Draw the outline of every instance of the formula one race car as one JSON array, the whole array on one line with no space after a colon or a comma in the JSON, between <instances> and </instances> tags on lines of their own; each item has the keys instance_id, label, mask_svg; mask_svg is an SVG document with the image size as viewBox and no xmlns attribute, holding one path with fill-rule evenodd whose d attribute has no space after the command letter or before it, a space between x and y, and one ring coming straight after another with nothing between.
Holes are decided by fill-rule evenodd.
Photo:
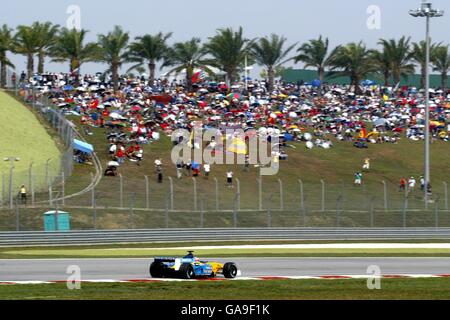
<instances>
[{"instance_id":1,"label":"formula one race car","mask_svg":"<svg viewBox=\"0 0 450 320\"><path fill-rule=\"evenodd\" d=\"M180 278L184 279L205 278L213 278L217 275L222 274L225 278L230 279L236 278L238 271L236 264L231 262L223 264L215 262L202 261L194 256L193 251L189 251L187 255L183 258L161 257L156 257L149 268L150 274L153 278Z\"/></svg>"}]
</instances>

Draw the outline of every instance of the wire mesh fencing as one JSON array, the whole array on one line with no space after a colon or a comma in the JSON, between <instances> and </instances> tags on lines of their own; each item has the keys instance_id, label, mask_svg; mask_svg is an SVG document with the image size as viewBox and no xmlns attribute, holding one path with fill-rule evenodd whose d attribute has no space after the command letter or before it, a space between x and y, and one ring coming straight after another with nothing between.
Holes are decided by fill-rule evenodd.
<instances>
[{"instance_id":1,"label":"wire mesh fencing","mask_svg":"<svg viewBox=\"0 0 450 320\"><path fill-rule=\"evenodd\" d=\"M422 190L402 189L393 184L382 181L374 184L358 185L339 183L328 183L323 180L311 184L301 181L284 181L275 178L251 179L234 179L232 185L216 177L202 178L185 177L180 180L169 176L160 183L152 176L130 177L105 177L99 186L77 196L65 199L64 196L91 184L93 176L77 177L78 187L69 186L64 176L59 175L50 177L47 191L35 192L24 204L19 194L13 196L13 206L4 206L0 212L1 230L43 230L43 212L50 210L63 210L70 213L74 229L129 229L156 228L191 228L286 227L328 227L332 228L383 227L450 227L450 211L448 207L448 185L444 182L432 192L430 201L425 205ZM33 175L33 180L46 181L46 175Z\"/></svg>"}]
</instances>

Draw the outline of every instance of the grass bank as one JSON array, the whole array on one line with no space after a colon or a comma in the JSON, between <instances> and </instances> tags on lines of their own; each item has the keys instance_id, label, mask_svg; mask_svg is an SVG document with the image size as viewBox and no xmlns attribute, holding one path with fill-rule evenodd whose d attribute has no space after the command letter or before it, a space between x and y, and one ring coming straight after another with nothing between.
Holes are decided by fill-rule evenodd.
<instances>
[{"instance_id":1,"label":"grass bank","mask_svg":"<svg viewBox=\"0 0 450 320\"><path fill-rule=\"evenodd\" d=\"M367 285L367 280L289 280L267 281L242 281L155 283L141 283L131 284L125 283L93 284L82 284L81 290L68 290L65 284L29 285L6 285L1 287L0 294L0 299L47 300L183 300L300 300L316 299L330 300L375 300L380 299L397 300L401 299L424 300L450 299L450 279L444 278L432 278L428 279L381 279L381 290L368 290Z\"/></svg>"},{"instance_id":2,"label":"grass bank","mask_svg":"<svg viewBox=\"0 0 450 320\"><path fill-rule=\"evenodd\" d=\"M35 187L38 188L44 181L45 170L44 170L47 159L51 158L55 160L50 163L49 169L49 174L53 174L58 171L59 165L58 160L60 153L58 146L61 144L57 137L50 134L33 112L5 92L0 91L0 108L3 119L0 132L0 160L7 157L19 157L20 161L14 163L14 178L13 182L14 192L18 191L18 187L22 184L28 185L28 170L30 163L33 163L34 172L36 176ZM4 174L8 179L10 166L9 162L0 161L0 172ZM7 190L3 190L4 195Z\"/></svg>"}]
</instances>

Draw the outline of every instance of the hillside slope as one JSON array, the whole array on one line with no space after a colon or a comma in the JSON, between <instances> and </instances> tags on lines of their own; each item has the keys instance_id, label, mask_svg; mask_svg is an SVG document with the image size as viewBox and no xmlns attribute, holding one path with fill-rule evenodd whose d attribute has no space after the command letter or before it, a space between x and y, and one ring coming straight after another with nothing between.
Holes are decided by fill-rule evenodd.
<instances>
[{"instance_id":1,"label":"hillside slope","mask_svg":"<svg viewBox=\"0 0 450 320\"><path fill-rule=\"evenodd\" d=\"M8 180L10 166L9 162L2 161L6 157L16 157L20 158L20 162L15 162L14 179L14 188L18 188L19 184L28 184L28 169L31 162L33 162L33 170L36 176L36 185L43 181L42 177L45 175L45 164L48 158L55 159L50 164L50 174L56 172L59 166L58 159L60 152L57 146L57 142L46 130L34 114L23 105L7 94L0 91L0 109L2 117L2 122L0 128L0 174L3 172Z\"/></svg>"}]
</instances>

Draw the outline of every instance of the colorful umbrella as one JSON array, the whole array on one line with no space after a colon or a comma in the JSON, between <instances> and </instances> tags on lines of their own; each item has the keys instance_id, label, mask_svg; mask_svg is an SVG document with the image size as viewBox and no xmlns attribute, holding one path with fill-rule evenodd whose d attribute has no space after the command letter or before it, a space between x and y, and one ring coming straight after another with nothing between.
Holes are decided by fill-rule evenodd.
<instances>
[{"instance_id":1,"label":"colorful umbrella","mask_svg":"<svg viewBox=\"0 0 450 320\"><path fill-rule=\"evenodd\" d=\"M313 80L311 84L312 86L317 88L321 86L321 81L318 79L314 79L316 80Z\"/></svg>"},{"instance_id":2,"label":"colorful umbrella","mask_svg":"<svg viewBox=\"0 0 450 320\"><path fill-rule=\"evenodd\" d=\"M194 161L192 164L192 169L197 170L195 169L200 169L200 164Z\"/></svg>"},{"instance_id":3,"label":"colorful umbrella","mask_svg":"<svg viewBox=\"0 0 450 320\"><path fill-rule=\"evenodd\" d=\"M234 138L231 145L228 147L228 151L237 154L243 154L243 155L247 154L247 148L245 143L242 139L238 138Z\"/></svg>"},{"instance_id":4,"label":"colorful umbrella","mask_svg":"<svg viewBox=\"0 0 450 320\"><path fill-rule=\"evenodd\" d=\"M292 141L294 140L294 136L290 134L285 134L284 137L286 141Z\"/></svg>"},{"instance_id":5,"label":"colorful umbrella","mask_svg":"<svg viewBox=\"0 0 450 320\"><path fill-rule=\"evenodd\" d=\"M236 99L238 100L242 100L243 98L243 96L241 94L237 93L232 93L228 95L227 94L227 99L230 100Z\"/></svg>"}]
</instances>

